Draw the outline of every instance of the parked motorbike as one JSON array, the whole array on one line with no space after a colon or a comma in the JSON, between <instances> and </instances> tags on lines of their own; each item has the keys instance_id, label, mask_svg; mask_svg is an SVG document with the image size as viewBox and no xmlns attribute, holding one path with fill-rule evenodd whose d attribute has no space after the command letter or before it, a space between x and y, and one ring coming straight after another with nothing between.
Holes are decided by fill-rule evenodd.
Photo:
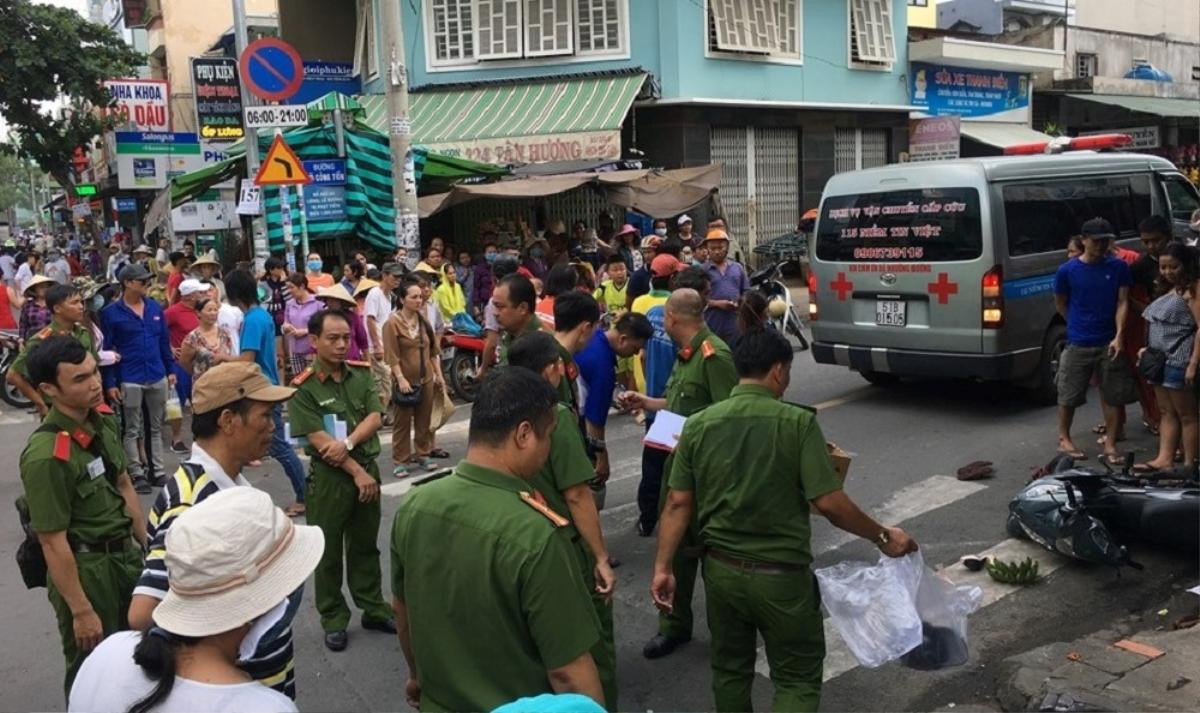
<instances>
[{"instance_id":1,"label":"parked motorbike","mask_svg":"<svg viewBox=\"0 0 1200 713\"><path fill-rule=\"evenodd\" d=\"M803 325L791 297L791 292L782 280L782 262L773 262L753 273L749 279L752 289L758 290L768 301L768 316L772 324L781 334L790 335L797 340L799 352L809 349L809 342L804 333Z\"/></svg>"},{"instance_id":2,"label":"parked motorbike","mask_svg":"<svg viewBox=\"0 0 1200 713\"><path fill-rule=\"evenodd\" d=\"M465 402L472 402L477 394L478 382L476 376L481 365L485 339L448 330L443 335L441 346L442 369L455 396Z\"/></svg>"},{"instance_id":3,"label":"parked motorbike","mask_svg":"<svg viewBox=\"0 0 1200 713\"><path fill-rule=\"evenodd\" d=\"M6 378L8 371L16 360L21 348L21 345L18 332L10 330L0 330L0 382L2 382L2 390L0 390L0 398L12 406L22 409L32 408L33 404L20 390L8 382Z\"/></svg>"},{"instance_id":4,"label":"parked motorbike","mask_svg":"<svg viewBox=\"0 0 1200 713\"><path fill-rule=\"evenodd\" d=\"M1129 560L1125 544L1137 542L1194 555L1200 552L1200 481L1196 474L1167 471L1141 474L1132 472L1133 459L1131 453L1120 472L1077 467L1069 457L1057 457L1045 468L1046 476L1028 484L1009 504L1008 532L1013 536L1030 538L1047 548L1082 560L1113 565L1127 564L1137 566Z\"/></svg>"}]
</instances>

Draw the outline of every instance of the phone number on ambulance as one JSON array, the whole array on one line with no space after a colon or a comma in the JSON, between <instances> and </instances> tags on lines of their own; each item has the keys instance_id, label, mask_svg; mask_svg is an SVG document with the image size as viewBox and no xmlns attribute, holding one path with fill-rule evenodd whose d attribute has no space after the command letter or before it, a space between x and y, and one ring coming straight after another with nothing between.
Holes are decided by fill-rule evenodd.
<instances>
[{"instance_id":1,"label":"phone number on ambulance","mask_svg":"<svg viewBox=\"0 0 1200 713\"><path fill-rule=\"evenodd\" d=\"M860 260L918 260L924 258L924 247L871 247L855 248L853 252L853 258Z\"/></svg>"}]
</instances>

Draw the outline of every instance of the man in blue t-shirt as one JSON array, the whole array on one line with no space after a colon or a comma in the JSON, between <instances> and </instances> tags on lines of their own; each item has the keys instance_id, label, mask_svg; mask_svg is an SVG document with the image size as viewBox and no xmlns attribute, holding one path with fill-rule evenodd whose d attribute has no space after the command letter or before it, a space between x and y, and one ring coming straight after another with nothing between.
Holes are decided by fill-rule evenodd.
<instances>
[{"instance_id":1,"label":"man in blue t-shirt","mask_svg":"<svg viewBox=\"0 0 1200 713\"><path fill-rule=\"evenodd\" d=\"M271 383L276 385L280 384L276 357L275 324L270 314L260 306L257 285L253 275L245 271L234 271L225 278L225 288L230 303L245 313L240 334L240 360L256 363ZM293 488L297 500L284 511L292 517L305 513L305 476L304 469L293 448L286 438L281 409L278 405L272 410L275 426L269 453L283 468Z\"/></svg>"},{"instance_id":2,"label":"man in blue t-shirt","mask_svg":"<svg viewBox=\"0 0 1200 713\"><path fill-rule=\"evenodd\" d=\"M1123 395L1132 392L1132 374L1122 352L1123 333L1128 307L1128 295L1132 280L1128 264L1108 254L1114 236L1111 224L1102 218L1094 218L1082 224L1081 235L1085 249L1083 254L1060 266L1054 280L1056 310L1067 321L1067 345L1060 358L1057 375L1059 414L1059 451L1078 459L1086 458L1086 454L1075 446L1070 434L1075 410L1086 402L1086 393L1093 375L1098 375L1102 395L1106 432L1103 460L1121 460L1114 441L1119 430L1120 408L1126 401Z\"/></svg>"},{"instance_id":3,"label":"man in blue t-shirt","mask_svg":"<svg viewBox=\"0 0 1200 713\"><path fill-rule=\"evenodd\" d=\"M628 312L621 316L613 326L603 332L597 331L583 350L575 355L575 362L579 370L580 399L583 404L582 416L590 452L595 453L595 472L598 483L604 483L610 475L610 466L605 442L606 424L616 385L617 359L631 357L641 351L654 331L644 315Z\"/></svg>"}]
</instances>

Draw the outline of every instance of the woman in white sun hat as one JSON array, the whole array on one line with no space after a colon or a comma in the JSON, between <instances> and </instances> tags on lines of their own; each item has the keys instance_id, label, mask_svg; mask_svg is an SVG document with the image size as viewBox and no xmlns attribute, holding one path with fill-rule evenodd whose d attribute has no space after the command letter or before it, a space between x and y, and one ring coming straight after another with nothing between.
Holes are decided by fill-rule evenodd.
<instances>
[{"instance_id":1,"label":"woman in white sun hat","mask_svg":"<svg viewBox=\"0 0 1200 713\"><path fill-rule=\"evenodd\" d=\"M284 613L288 595L302 585L322 557L324 536L318 527L295 525L262 490L238 487L217 492L179 516L167 536L166 562L171 589L153 612L154 625L148 632L124 631L109 636L85 660L71 689L68 711L127 711L131 713L182 713L186 711L270 712L297 711L293 702L284 695L253 681L236 665L239 658L254 651L258 641Z\"/></svg>"}]
</instances>

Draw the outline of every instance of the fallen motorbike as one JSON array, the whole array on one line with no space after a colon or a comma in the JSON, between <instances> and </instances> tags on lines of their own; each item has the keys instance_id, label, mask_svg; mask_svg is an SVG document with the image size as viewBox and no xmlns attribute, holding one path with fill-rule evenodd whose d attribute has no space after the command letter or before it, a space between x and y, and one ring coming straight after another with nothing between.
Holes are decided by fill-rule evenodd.
<instances>
[{"instance_id":1,"label":"fallen motorbike","mask_svg":"<svg viewBox=\"0 0 1200 713\"><path fill-rule=\"evenodd\" d=\"M484 338L447 330L444 334L441 342L442 354L442 369L455 396L465 402L472 402L476 396L479 384L476 376L481 365L484 346Z\"/></svg>"},{"instance_id":2,"label":"fallen motorbike","mask_svg":"<svg viewBox=\"0 0 1200 713\"><path fill-rule=\"evenodd\" d=\"M19 354L21 346L18 333L10 330L0 330L0 383L0 398L12 406L23 409L31 408L33 404L19 389L8 382L6 377L9 370Z\"/></svg>"},{"instance_id":3,"label":"fallen motorbike","mask_svg":"<svg viewBox=\"0 0 1200 713\"><path fill-rule=\"evenodd\" d=\"M769 320L781 334L794 336L798 342L800 352L809 349L809 342L804 333L802 323L792 300L790 291L782 279L782 262L773 262L749 276L751 287L761 293L767 299Z\"/></svg>"},{"instance_id":4,"label":"fallen motorbike","mask_svg":"<svg viewBox=\"0 0 1200 713\"><path fill-rule=\"evenodd\" d=\"M1117 566L1122 565L1139 566L1130 560L1126 544L1136 542L1194 555L1200 552L1200 483L1195 472L1182 474L1175 472L1134 473L1132 453L1120 472L1077 467L1071 458L1057 457L1045 469L1045 476L1030 483L1010 502L1007 526L1010 535L1031 539L1046 548L1081 560Z\"/></svg>"}]
</instances>

